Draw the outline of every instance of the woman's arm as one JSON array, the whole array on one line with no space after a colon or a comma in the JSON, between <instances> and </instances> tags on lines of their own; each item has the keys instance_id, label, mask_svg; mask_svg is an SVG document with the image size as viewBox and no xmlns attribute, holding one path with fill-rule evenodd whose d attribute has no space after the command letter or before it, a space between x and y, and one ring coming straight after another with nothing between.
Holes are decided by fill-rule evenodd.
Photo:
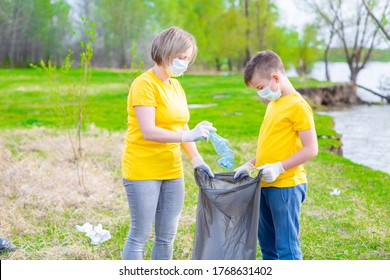
<instances>
[{"instance_id":1,"label":"woman's arm","mask_svg":"<svg viewBox=\"0 0 390 280\"><path fill-rule=\"evenodd\" d=\"M169 143L186 142L194 142L203 139L208 139L211 132L217 130L207 121L203 121L199 123L191 130L189 130L187 125L187 130L179 131L178 132L172 131L158 127L155 123L155 107L147 106L136 106L134 107L137 119L139 125L144 139L157 142Z\"/></svg>"},{"instance_id":2,"label":"woman's arm","mask_svg":"<svg viewBox=\"0 0 390 280\"><path fill-rule=\"evenodd\" d=\"M161 128L155 125L155 114L156 108L148 106L136 106L134 107L137 119L143 136L145 140L155 141L156 142L173 143L182 142L182 131L176 132Z\"/></svg>"}]
</instances>

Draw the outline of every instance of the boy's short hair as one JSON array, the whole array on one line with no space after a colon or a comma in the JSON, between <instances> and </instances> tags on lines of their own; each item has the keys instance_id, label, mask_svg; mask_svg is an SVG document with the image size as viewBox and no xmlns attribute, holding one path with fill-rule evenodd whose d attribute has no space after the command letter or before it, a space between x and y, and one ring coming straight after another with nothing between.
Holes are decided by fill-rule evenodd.
<instances>
[{"instance_id":1,"label":"boy's short hair","mask_svg":"<svg viewBox=\"0 0 390 280\"><path fill-rule=\"evenodd\" d=\"M197 53L197 46L196 41L193 35L175 26L173 26L162 31L156 35L152 42L151 55L152 59L159 65L168 66L169 61L185 52L188 48L193 47L193 50L190 63L191 63L195 60Z\"/></svg>"},{"instance_id":2,"label":"boy's short hair","mask_svg":"<svg viewBox=\"0 0 390 280\"><path fill-rule=\"evenodd\" d=\"M276 71L280 71L285 75L285 69L282 61L280 57L274 52L270 50L266 50L259 52L249 60L245 67L244 72L244 81L247 86L249 86L255 72L260 74L263 78L267 79L271 78L272 72Z\"/></svg>"}]
</instances>

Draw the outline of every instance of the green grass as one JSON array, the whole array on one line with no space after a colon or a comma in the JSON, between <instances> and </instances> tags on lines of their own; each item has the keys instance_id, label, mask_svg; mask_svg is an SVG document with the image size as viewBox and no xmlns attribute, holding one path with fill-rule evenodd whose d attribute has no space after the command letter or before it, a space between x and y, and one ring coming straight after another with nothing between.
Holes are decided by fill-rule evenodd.
<instances>
[{"instance_id":1,"label":"green grass","mask_svg":"<svg viewBox=\"0 0 390 280\"><path fill-rule=\"evenodd\" d=\"M0 128L30 127L34 126L57 127L65 124L56 99L50 91L50 79L42 72L32 69L24 69L14 70L0 69ZM207 115L215 121L223 124L226 117L231 117L241 123L240 125L232 125L230 129L239 129L238 135L248 135L248 133L257 133L258 127L253 126L251 122L255 121L260 124L264 106L253 106L253 102L258 102L257 96L245 87L241 76L236 75L228 76L186 75L180 79L188 95L188 103L219 103L218 110L197 109L198 114L192 116L192 120L197 121L207 110ZM120 130L126 128L126 102L128 86L131 81L131 74L127 71L93 70L86 100L84 117L87 123L94 123L96 126L110 130ZM66 91L68 84L78 80L81 71L74 70L64 78L60 79L63 85L62 89ZM297 86L314 86L329 84L325 82L320 83L312 80L302 81L293 80ZM72 107L72 100L63 96L62 104L70 115ZM242 108L254 109L251 116L244 115ZM238 101L240 109L236 107Z\"/></svg>"},{"instance_id":2,"label":"green grass","mask_svg":"<svg viewBox=\"0 0 390 280\"><path fill-rule=\"evenodd\" d=\"M305 165L308 173L309 183L307 198L302 207L301 226L301 245L305 259L390 259L390 195L389 188L390 176L382 172L372 170L329 152L329 146L339 147L341 143L335 137L331 139L319 139L320 152L318 156ZM6 231L14 234L12 241L21 248L18 255L8 253L1 255L1 259L18 258L119 259L129 226L126 197L119 182L113 188L117 205L113 208L108 205L92 208L87 203L71 204L64 209L49 206L42 210L40 205L21 205L18 195L0 196L0 203L14 205L16 210L34 230L21 232L16 226ZM203 120L210 120L218 130L219 134L229 140L236 155L236 167L255 155L257 137L266 107L258 98L255 92L245 87L241 76L186 75L179 79L186 91L189 104L217 104L211 108L191 109L190 127ZM49 79L35 70L4 70L0 71L0 134L5 146L17 163L30 155L45 160L51 154L37 148L27 151L23 150L25 139L16 132L21 129L49 128L52 134L59 135L64 124L48 88ZM126 102L128 86L132 76L127 72L94 69L86 101L86 133L92 137L99 137L99 133L89 131L89 125L93 124L112 133L120 132L124 135L126 127ZM174 250L174 259L190 259L192 250L198 189L194 181L190 163L185 158L186 197ZM97 246L90 245L84 235L74 230L74 225L86 216L96 221L106 221L113 239ZM333 118L315 113L317 135L338 136L333 127ZM110 157L110 149L100 154L93 154L97 162L107 169L113 177L120 177L120 158L110 159L117 164L105 164ZM198 142L198 149L215 172L225 171L216 163L218 158L210 143ZM324 85L315 81L303 82L292 78L295 87ZM329 195L334 188L341 189L341 195L337 197ZM56 256L56 248L67 248L69 252ZM71 100L65 100L67 111L72 112ZM72 71L69 77L77 79L79 71ZM41 220L37 218L33 211L43 211ZM152 242L147 247L149 257Z\"/></svg>"}]
</instances>

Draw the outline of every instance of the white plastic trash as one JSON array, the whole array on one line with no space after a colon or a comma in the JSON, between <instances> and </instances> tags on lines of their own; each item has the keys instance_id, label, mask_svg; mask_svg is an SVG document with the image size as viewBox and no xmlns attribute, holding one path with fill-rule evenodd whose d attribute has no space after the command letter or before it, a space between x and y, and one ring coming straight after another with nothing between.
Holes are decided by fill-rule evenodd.
<instances>
[{"instance_id":1,"label":"white plastic trash","mask_svg":"<svg viewBox=\"0 0 390 280\"><path fill-rule=\"evenodd\" d=\"M330 194L332 196L339 196L341 192L339 189L335 188Z\"/></svg>"},{"instance_id":2,"label":"white plastic trash","mask_svg":"<svg viewBox=\"0 0 390 280\"><path fill-rule=\"evenodd\" d=\"M78 231L86 233L86 236L91 238L91 244L95 245L101 243L105 242L111 238L110 232L106 230L102 229L102 225L98 224L97 226L93 226L93 225L89 223L85 223L83 226L76 225L76 227Z\"/></svg>"}]
</instances>

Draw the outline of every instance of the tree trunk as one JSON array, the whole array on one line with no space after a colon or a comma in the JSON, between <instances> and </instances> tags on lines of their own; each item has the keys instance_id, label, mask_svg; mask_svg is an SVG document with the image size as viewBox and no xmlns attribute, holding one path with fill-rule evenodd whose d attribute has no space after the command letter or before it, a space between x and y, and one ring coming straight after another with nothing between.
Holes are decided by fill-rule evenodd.
<instances>
[{"instance_id":1,"label":"tree trunk","mask_svg":"<svg viewBox=\"0 0 390 280\"><path fill-rule=\"evenodd\" d=\"M350 65L350 72L351 70L350 80L355 86L357 82L357 78L359 71L357 68L352 65Z\"/></svg>"},{"instance_id":2,"label":"tree trunk","mask_svg":"<svg viewBox=\"0 0 390 280\"><path fill-rule=\"evenodd\" d=\"M264 9L263 14L264 17L260 23L261 8L260 6L263 1L259 0L256 3L256 27L258 38L259 46L259 50L263 50L265 46L265 35L267 31L268 26L268 22L267 17L270 12L271 6L269 2L269 0L265 1L264 5L266 5L266 9Z\"/></svg>"},{"instance_id":3,"label":"tree trunk","mask_svg":"<svg viewBox=\"0 0 390 280\"><path fill-rule=\"evenodd\" d=\"M221 71L221 64L219 58L215 58L215 63L216 71L219 72Z\"/></svg>"},{"instance_id":4,"label":"tree trunk","mask_svg":"<svg viewBox=\"0 0 390 280\"><path fill-rule=\"evenodd\" d=\"M243 67L245 67L247 62L250 60L251 56L250 48L249 47L250 34L250 30L249 7L249 0L245 0L244 3L244 13L246 20L246 30L245 32L246 36L246 40L245 55L243 63Z\"/></svg>"},{"instance_id":5,"label":"tree trunk","mask_svg":"<svg viewBox=\"0 0 390 280\"><path fill-rule=\"evenodd\" d=\"M326 79L327 81L331 81L329 70L328 54L329 50L328 47L325 51L324 59L325 67L325 71Z\"/></svg>"},{"instance_id":6,"label":"tree trunk","mask_svg":"<svg viewBox=\"0 0 390 280\"><path fill-rule=\"evenodd\" d=\"M325 70L326 80L329 81L331 80L329 70L329 65L328 58L329 54L330 46L333 40L334 32L334 23L332 26L331 32L330 34L328 43L327 43L324 55Z\"/></svg>"},{"instance_id":7,"label":"tree trunk","mask_svg":"<svg viewBox=\"0 0 390 280\"><path fill-rule=\"evenodd\" d=\"M119 62L120 64L120 68L124 68L123 69L127 67L126 64L126 49L125 45L123 41L121 41L120 48L120 58Z\"/></svg>"},{"instance_id":8,"label":"tree trunk","mask_svg":"<svg viewBox=\"0 0 390 280\"><path fill-rule=\"evenodd\" d=\"M12 28L11 30L12 34L10 48L9 52L10 66L12 68L14 68L15 64L15 53L17 53L16 46L17 35L18 29L19 17L20 7L20 3L18 2L15 6L14 8L12 22Z\"/></svg>"},{"instance_id":9,"label":"tree trunk","mask_svg":"<svg viewBox=\"0 0 390 280\"><path fill-rule=\"evenodd\" d=\"M228 67L230 72L234 71L233 70L233 63L231 59L232 58L228 58Z\"/></svg>"}]
</instances>

